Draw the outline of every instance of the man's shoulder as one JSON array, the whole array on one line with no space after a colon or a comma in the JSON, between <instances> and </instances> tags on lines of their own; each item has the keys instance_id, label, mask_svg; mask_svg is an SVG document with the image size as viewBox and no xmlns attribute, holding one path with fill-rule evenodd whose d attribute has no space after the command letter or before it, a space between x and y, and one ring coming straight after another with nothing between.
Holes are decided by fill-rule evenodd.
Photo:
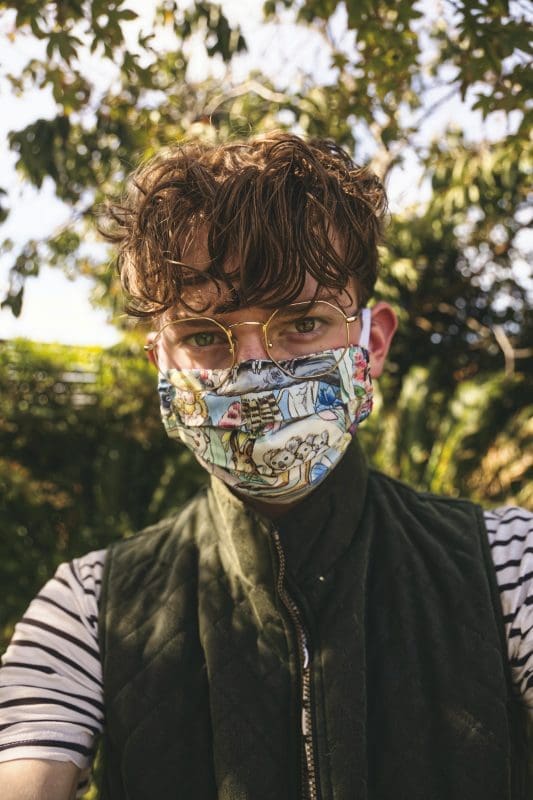
<instances>
[{"instance_id":1,"label":"man's shoulder","mask_svg":"<svg viewBox=\"0 0 533 800\"><path fill-rule=\"evenodd\" d=\"M181 545L185 546L195 540L199 519L205 519L206 513L206 490L202 489L183 506L157 522L145 527L129 536L110 545L107 550L106 562L121 560L134 561L138 559L143 560L151 556L158 559L165 558L168 548L174 548Z\"/></svg>"},{"instance_id":2,"label":"man's shoulder","mask_svg":"<svg viewBox=\"0 0 533 800\"><path fill-rule=\"evenodd\" d=\"M466 498L441 494L423 489L418 489L407 483L375 469L371 468L369 474L370 485L376 495L396 496L399 500L409 504L417 504L431 506L437 509L442 508L443 512L447 509L479 515L483 513L480 504Z\"/></svg>"},{"instance_id":3,"label":"man's shoulder","mask_svg":"<svg viewBox=\"0 0 533 800\"><path fill-rule=\"evenodd\" d=\"M103 574L99 619L102 651L106 648L106 637L112 629L126 631L130 625L136 626L138 621L157 612L161 605L181 591L180 613L186 614L187 604L184 596L193 590L193 576L197 573L199 560L198 529L205 530L208 516L203 490L177 512L125 539L112 545L107 549Z\"/></svg>"}]
</instances>

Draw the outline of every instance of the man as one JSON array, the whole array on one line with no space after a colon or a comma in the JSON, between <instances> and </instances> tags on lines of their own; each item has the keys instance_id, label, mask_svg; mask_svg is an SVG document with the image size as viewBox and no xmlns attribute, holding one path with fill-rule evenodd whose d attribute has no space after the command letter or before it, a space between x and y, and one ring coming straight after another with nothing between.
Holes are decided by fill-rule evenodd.
<instances>
[{"instance_id":1,"label":"man","mask_svg":"<svg viewBox=\"0 0 533 800\"><path fill-rule=\"evenodd\" d=\"M386 203L381 183L331 143L277 134L216 148L190 143L141 167L123 204L111 210L129 311L153 322L145 350L158 370L162 419L170 436L184 442L212 475L212 484L176 516L128 540L60 567L18 625L0 673L0 783L5 798L69 799L82 790L98 734L103 734L102 797L111 799L274 800L298 798L348 800L517 800L528 797L526 706L533 707L532 628L531 515L517 508L485 514L468 502L423 495L368 469L355 432L372 408L372 377L380 376L396 326L395 314L385 302L368 309L377 273L377 246Z\"/></svg>"}]
</instances>

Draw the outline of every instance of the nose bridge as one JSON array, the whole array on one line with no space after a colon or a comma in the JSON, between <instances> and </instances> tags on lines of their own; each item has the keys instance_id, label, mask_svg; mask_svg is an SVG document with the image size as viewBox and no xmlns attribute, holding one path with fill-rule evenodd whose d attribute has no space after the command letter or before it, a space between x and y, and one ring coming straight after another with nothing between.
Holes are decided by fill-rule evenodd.
<instances>
[{"instance_id":1,"label":"nose bridge","mask_svg":"<svg viewBox=\"0 0 533 800\"><path fill-rule=\"evenodd\" d=\"M230 332L234 342L237 361L242 361L255 358L260 359L266 356L269 357L265 344L264 331L264 324L259 321L239 321L226 326ZM247 331L244 336L235 336L234 329L243 326L253 326L260 329L255 331Z\"/></svg>"}]
</instances>

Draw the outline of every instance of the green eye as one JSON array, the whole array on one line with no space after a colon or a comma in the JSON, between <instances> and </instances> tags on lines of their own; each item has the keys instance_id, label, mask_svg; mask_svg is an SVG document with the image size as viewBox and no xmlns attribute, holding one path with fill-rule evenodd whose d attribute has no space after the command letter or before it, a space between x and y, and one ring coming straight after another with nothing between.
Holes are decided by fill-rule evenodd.
<instances>
[{"instance_id":1,"label":"green eye","mask_svg":"<svg viewBox=\"0 0 533 800\"><path fill-rule=\"evenodd\" d=\"M315 328L316 322L315 318L309 317L308 317L295 321L295 330L299 333L305 333L312 332Z\"/></svg>"},{"instance_id":2,"label":"green eye","mask_svg":"<svg viewBox=\"0 0 533 800\"><path fill-rule=\"evenodd\" d=\"M203 347L212 346L215 342L215 334L210 332L199 332L188 337L188 342L194 346Z\"/></svg>"}]
</instances>

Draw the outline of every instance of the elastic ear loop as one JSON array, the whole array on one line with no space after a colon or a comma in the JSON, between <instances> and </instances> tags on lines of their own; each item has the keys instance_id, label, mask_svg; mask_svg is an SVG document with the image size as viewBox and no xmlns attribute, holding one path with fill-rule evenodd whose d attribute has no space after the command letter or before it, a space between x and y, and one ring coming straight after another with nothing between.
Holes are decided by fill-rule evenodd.
<instances>
[{"instance_id":1,"label":"elastic ear loop","mask_svg":"<svg viewBox=\"0 0 533 800\"><path fill-rule=\"evenodd\" d=\"M371 309L366 307L361 310L361 333L358 345L368 350L369 348L369 343L371 324Z\"/></svg>"}]
</instances>

